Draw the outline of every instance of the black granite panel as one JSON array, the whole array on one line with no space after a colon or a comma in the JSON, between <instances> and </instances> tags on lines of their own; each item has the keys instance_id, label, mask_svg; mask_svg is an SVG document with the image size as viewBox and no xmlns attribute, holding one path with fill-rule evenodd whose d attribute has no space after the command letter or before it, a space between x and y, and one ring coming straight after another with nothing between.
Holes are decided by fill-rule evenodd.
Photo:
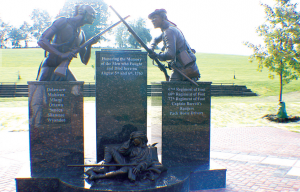
<instances>
[{"instance_id":1,"label":"black granite panel","mask_svg":"<svg viewBox=\"0 0 300 192\"><path fill-rule=\"evenodd\" d=\"M96 108L97 152L97 161L103 160L104 146L108 144L112 144L121 143L129 139L130 133L137 130L143 131L147 134L146 114L147 116L147 53L140 51L104 50L96 52Z\"/></svg>"},{"instance_id":2,"label":"black granite panel","mask_svg":"<svg viewBox=\"0 0 300 192\"><path fill-rule=\"evenodd\" d=\"M82 171L82 168L67 168L68 164L84 164L83 137L83 82L28 82L29 86L29 120L30 144L31 176L39 175L41 173L50 173L64 171L73 171L75 170Z\"/></svg>"},{"instance_id":3,"label":"black granite panel","mask_svg":"<svg viewBox=\"0 0 300 192\"><path fill-rule=\"evenodd\" d=\"M211 105L210 90L211 82L198 82L198 87L188 82L175 82L162 82L162 162L164 165L171 166L200 165L209 162L210 155L210 109Z\"/></svg>"}]
</instances>

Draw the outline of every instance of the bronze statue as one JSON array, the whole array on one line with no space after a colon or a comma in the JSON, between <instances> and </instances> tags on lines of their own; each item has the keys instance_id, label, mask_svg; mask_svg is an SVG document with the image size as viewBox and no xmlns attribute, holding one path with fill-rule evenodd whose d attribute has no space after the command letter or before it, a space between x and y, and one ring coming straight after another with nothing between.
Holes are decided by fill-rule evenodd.
<instances>
[{"instance_id":1,"label":"bronze statue","mask_svg":"<svg viewBox=\"0 0 300 192\"><path fill-rule=\"evenodd\" d=\"M187 80L187 78L179 72L183 72L187 76L196 82L200 78L200 74L196 63L195 50L191 49L183 34L174 23L168 20L166 13L167 13L165 9L157 9L147 17L152 21L154 28L160 28L162 32L160 36L152 40L151 45L152 54L148 54L152 58L157 58L162 61L169 61L170 66L173 67L173 73L171 74L170 81L180 81ZM162 40L164 45L162 51L164 51L157 54L154 51L155 48ZM176 68L179 70L174 70Z\"/></svg>"},{"instance_id":2,"label":"bronze statue","mask_svg":"<svg viewBox=\"0 0 300 192\"><path fill-rule=\"evenodd\" d=\"M76 81L75 77L68 68L65 75L58 75L54 72L56 68L62 61L66 60L70 61L71 60L78 55L71 51L77 47L85 43L85 36L84 32L79 28L87 24L92 24L94 21L96 12L91 6L87 5L77 5L75 11L74 17L69 18L61 17L54 21L52 25L44 31L39 40L37 44L46 51L45 58L41 64L38 74L37 80L42 81ZM82 63L87 64L90 58L91 54L91 44L85 48L80 49L79 53L80 57ZM97 43L100 36L98 36L94 39L93 43Z\"/></svg>"},{"instance_id":3,"label":"bronze statue","mask_svg":"<svg viewBox=\"0 0 300 192\"><path fill-rule=\"evenodd\" d=\"M135 131L130 134L130 139L122 144L118 145L111 145L105 147L104 159L96 166L92 168L85 172L86 175L88 175L88 179L92 180L108 178L114 178L120 176L127 176L128 179L133 182L133 181L145 179L154 180L159 176L161 172L166 171L166 169L158 160L156 148L154 145L147 145L148 140L146 136L143 132L139 131Z\"/></svg>"}]
</instances>

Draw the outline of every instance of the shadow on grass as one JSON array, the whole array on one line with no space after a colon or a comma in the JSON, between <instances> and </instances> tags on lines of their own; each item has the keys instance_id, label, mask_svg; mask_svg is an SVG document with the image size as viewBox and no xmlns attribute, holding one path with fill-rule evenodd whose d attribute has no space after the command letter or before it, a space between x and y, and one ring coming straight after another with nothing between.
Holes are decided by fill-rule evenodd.
<instances>
[{"instance_id":1,"label":"shadow on grass","mask_svg":"<svg viewBox=\"0 0 300 192\"><path fill-rule=\"evenodd\" d=\"M287 118L278 118L277 115L266 115L261 118L265 118L269 120L270 121L280 123L284 123L295 122L300 121L300 117L298 116L290 116Z\"/></svg>"}]
</instances>

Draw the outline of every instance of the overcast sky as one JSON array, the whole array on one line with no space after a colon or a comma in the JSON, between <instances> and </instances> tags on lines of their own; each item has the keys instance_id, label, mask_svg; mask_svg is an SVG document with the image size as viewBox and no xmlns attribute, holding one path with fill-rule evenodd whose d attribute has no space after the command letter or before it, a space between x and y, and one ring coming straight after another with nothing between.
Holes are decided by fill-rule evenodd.
<instances>
[{"instance_id":1,"label":"overcast sky","mask_svg":"<svg viewBox=\"0 0 300 192\"><path fill-rule=\"evenodd\" d=\"M260 6L260 2L269 4L273 4L274 0L104 0L108 5L112 5L119 13L123 17L131 15L130 19L136 19L141 17L146 19L149 13L159 8L165 8L167 11L168 19L176 24L181 29L190 45L198 52L207 53L215 53L241 55L249 55L253 52L242 43L249 40L251 43L258 44L262 43L262 39L256 34L256 28L264 22L264 8ZM21 25L25 20L30 22L30 15L33 9L37 8L47 10L51 16L55 17L64 4L64 0L0 0L0 16L4 22L8 22L12 25L17 26ZM147 18L147 27L151 29L151 34L154 37L160 34L160 29L155 29ZM115 21L118 19L112 11L111 16L111 20ZM291 2L298 2L295 0Z\"/></svg>"}]
</instances>

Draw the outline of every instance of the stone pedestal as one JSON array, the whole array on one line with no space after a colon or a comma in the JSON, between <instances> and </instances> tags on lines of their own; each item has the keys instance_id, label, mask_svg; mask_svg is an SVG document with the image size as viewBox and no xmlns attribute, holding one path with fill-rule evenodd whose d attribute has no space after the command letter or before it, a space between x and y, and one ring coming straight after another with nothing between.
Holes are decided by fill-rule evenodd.
<instances>
[{"instance_id":1,"label":"stone pedestal","mask_svg":"<svg viewBox=\"0 0 300 192\"><path fill-rule=\"evenodd\" d=\"M33 82L28 82L29 88L29 117L30 163L30 168L24 167L24 169L16 180L16 187L18 191L49 191L55 188L58 183L54 178L58 178L64 181L77 186L84 186L83 179L74 179L71 177L82 175L84 170L82 167L69 167L66 165L75 164L84 164L84 151L83 128L83 82L57 82L35 81Z\"/></svg>"},{"instance_id":2,"label":"stone pedestal","mask_svg":"<svg viewBox=\"0 0 300 192\"><path fill-rule=\"evenodd\" d=\"M198 87L188 82L161 82L162 86L162 124L162 164L173 169L185 169L189 174L189 182L190 190L198 190L205 189L222 188L226 187L226 169L210 161L210 126L211 104L211 82L198 82ZM153 104L158 105L157 101Z\"/></svg>"},{"instance_id":3,"label":"stone pedestal","mask_svg":"<svg viewBox=\"0 0 300 192\"><path fill-rule=\"evenodd\" d=\"M169 166L201 165L209 162L210 142L210 107L211 103L210 94L210 82L200 82L198 87L188 82L162 82L162 163Z\"/></svg>"},{"instance_id":4,"label":"stone pedestal","mask_svg":"<svg viewBox=\"0 0 300 192\"><path fill-rule=\"evenodd\" d=\"M128 140L130 133L137 130L147 132L147 53L140 51L116 50L102 50L97 52L96 53L96 127L97 149L97 162L103 159L104 155L104 149L105 145L122 143Z\"/></svg>"},{"instance_id":5,"label":"stone pedestal","mask_svg":"<svg viewBox=\"0 0 300 192\"><path fill-rule=\"evenodd\" d=\"M74 171L74 168L67 168L68 164L84 164L83 137L83 82L28 82L29 86L29 120L30 142L31 175L48 172ZM75 169L84 170L81 168L75 168Z\"/></svg>"}]
</instances>

